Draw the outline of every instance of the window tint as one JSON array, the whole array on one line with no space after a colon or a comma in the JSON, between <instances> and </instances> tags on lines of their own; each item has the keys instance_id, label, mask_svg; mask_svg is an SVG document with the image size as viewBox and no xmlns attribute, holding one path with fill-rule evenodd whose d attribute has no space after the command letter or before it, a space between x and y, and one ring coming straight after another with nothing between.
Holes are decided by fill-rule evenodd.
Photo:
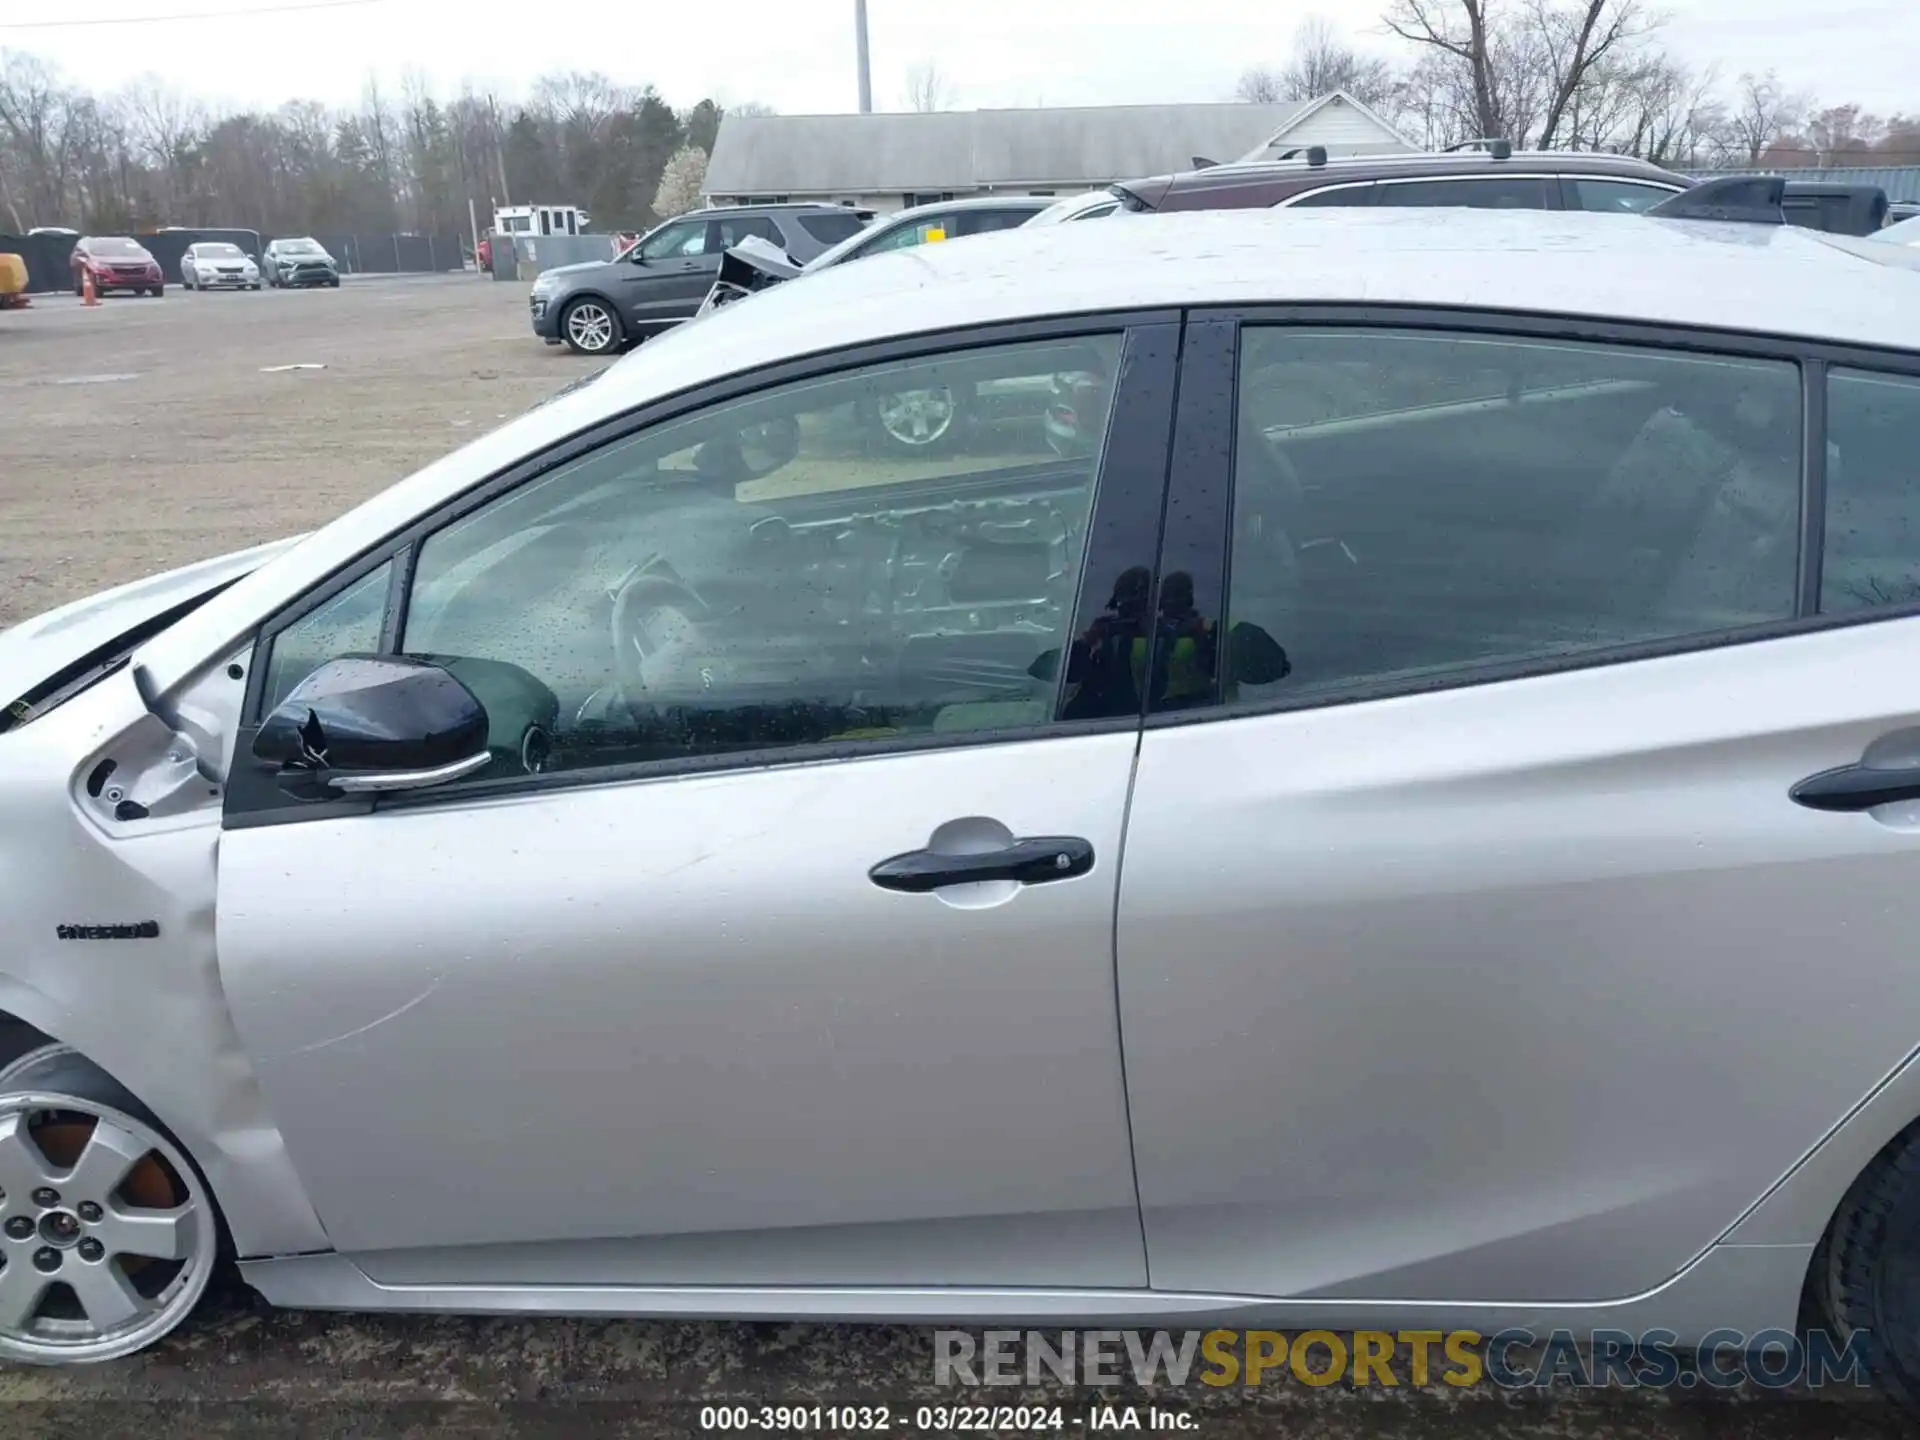
<instances>
[{"instance_id":1,"label":"window tint","mask_svg":"<svg viewBox=\"0 0 1920 1440\"><path fill-rule=\"evenodd\" d=\"M1370 184L1342 186L1308 193L1290 202L1282 202L1288 208L1315 207L1341 207L1366 206L1374 204L1379 187Z\"/></svg>"},{"instance_id":2,"label":"window tint","mask_svg":"<svg viewBox=\"0 0 1920 1440\"><path fill-rule=\"evenodd\" d=\"M812 214L797 217L799 225L819 243L830 246L837 244L853 236L863 227L859 217L852 215Z\"/></svg>"},{"instance_id":3,"label":"window tint","mask_svg":"<svg viewBox=\"0 0 1920 1440\"><path fill-rule=\"evenodd\" d=\"M281 631L273 640L268 658L261 714L269 713L301 681L326 660L348 653L375 652L380 648L382 624L392 568L391 561L377 568Z\"/></svg>"},{"instance_id":4,"label":"window tint","mask_svg":"<svg viewBox=\"0 0 1920 1440\"><path fill-rule=\"evenodd\" d=\"M1834 369L1829 376L1827 510L1821 602L1823 612L1842 612L1881 606L1909 606L1920 602L1920 379Z\"/></svg>"},{"instance_id":5,"label":"window tint","mask_svg":"<svg viewBox=\"0 0 1920 1440\"><path fill-rule=\"evenodd\" d=\"M1060 421L1056 376L1115 374L1118 336L968 350L776 388L625 439L559 468L430 536L419 553L404 642L408 653L461 659L519 679L501 691L557 700L559 721L550 768L561 769L913 734L991 731L1048 721L1056 689L1048 662L1070 627L1105 413L1089 393Z\"/></svg>"},{"instance_id":6,"label":"window tint","mask_svg":"<svg viewBox=\"0 0 1920 1440\"><path fill-rule=\"evenodd\" d=\"M1785 619L1795 612L1801 408L1797 367L1786 363L1723 359L1634 348L1430 332L1268 329L1248 330L1242 352L1229 609L1232 656L1248 654L1247 636L1284 651L1285 661L1259 684L1239 684L1239 700L1334 693L1357 683L1398 680Z\"/></svg>"},{"instance_id":7,"label":"window tint","mask_svg":"<svg viewBox=\"0 0 1920 1440\"><path fill-rule=\"evenodd\" d=\"M1562 186L1569 208L1608 213L1639 213L1677 193L1674 189L1635 182L1587 177L1562 176Z\"/></svg>"},{"instance_id":8,"label":"window tint","mask_svg":"<svg viewBox=\"0 0 1920 1440\"><path fill-rule=\"evenodd\" d=\"M648 260L703 254L706 238L704 221L688 221L669 225L642 242L641 253Z\"/></svg>"},{"instance_id":9,"label":"window tint","mask_svg":"<svg viewBox=\"0 0 1920 1440\"><path fill-rule=\"evenodd\" d=\"M768 241L776 245L784 245L784 239L770 218L762 216L731 217L713 222L717 244L709 243L708 253L716 253L732 247L749 235Z\"/></svg>"},{"instance_id":10,"label":"window tint","mask_svg":"<svg viewBox=\"0 0 1920 1440\"><path fill-rule=\"evenodd\" d=\"M1377 205L1393 207L1456 207L1514 209L1545 209L1549 207L1546 179L1520 176L1485 176L1425 180L1403 183L1381 183Z\"/></svg>"}]
</instances>

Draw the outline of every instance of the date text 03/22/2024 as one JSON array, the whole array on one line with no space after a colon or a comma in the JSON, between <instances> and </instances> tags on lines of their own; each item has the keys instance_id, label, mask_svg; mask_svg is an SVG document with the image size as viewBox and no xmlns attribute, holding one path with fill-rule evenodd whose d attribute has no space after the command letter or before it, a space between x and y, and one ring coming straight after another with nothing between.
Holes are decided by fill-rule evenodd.
<instances>
[{"instance_id":1,"label":"date text 03/22/2024","mask_svg":"<svg viewBox=\"0 0 1920 1440\"><path fill-rule=\"evenodd\" d=\"M1198 1417L1184 1411L1148 1406L1093 1404L1082 1410L1056 1405L924 1405L897 1409L883 1405L744 1406L740 1405L702 1406L699 1428L712 1432L813 1433L995 1434L1081 1430L1091 1432L1124 1431L1190 1432L1199 1429Z\"/></svg>"}]
</instances>

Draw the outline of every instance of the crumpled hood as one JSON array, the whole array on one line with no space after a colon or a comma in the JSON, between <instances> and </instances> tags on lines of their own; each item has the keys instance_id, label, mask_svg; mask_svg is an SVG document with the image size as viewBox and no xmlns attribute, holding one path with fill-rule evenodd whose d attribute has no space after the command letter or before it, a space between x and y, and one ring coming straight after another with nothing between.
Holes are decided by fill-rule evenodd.
<instances>
[{"instance_id":1,"label":"crumpled hood","mask_svg":"<svg viewBox=\"0 0 1920 1440\"><path fill-rule=\"evenodd\" d=\"M246 575L288 549L304 536L295 536L185 566L80 599L0 632L0 711L41 684L44 680L153 618Z\"/></svg>"}]
</instances>

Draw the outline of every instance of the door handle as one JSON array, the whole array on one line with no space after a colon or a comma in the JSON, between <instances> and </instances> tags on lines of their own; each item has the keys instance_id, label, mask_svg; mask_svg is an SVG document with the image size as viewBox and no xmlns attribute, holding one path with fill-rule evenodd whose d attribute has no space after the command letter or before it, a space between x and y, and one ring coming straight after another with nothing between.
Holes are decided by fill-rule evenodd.
<instances>
[{"instance_id":1,"label":"door handle","mask_svg":"<svg viewBox=\"0 0 1920 1440\"><path fill-rule=\"evenodd\" d=\"M1087 840L1075 837L1037 837L1017 840L998 850L964 854L947 853L923 849L893 856L874 865L868 875L879 887L909 893L924 893L952 885L1009 879L1029 886L1087 874L1094 864L1094 850Z\"/></svg>"},{"instance_id":2,"label":"door handle","mask_svg":"<svg viewBox=\"0 0 1920 1440\"><path fill-rule=\"evenodd\" d=\"M1790 799L1808 808L1831 812L1858 812L1896 801L1920 799L1920 768L1882 768L1856 764L1821 772L1800 781L1789 791Z\"/></svg>"}]
</instances>

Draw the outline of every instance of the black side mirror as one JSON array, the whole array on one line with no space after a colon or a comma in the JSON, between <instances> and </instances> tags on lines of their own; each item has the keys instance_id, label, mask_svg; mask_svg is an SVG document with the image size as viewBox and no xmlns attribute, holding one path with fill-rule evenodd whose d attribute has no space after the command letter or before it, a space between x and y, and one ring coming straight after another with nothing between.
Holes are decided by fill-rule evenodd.
<instances>
[{"instance_id":1,"label":"black side mirror","mask_svg":"<svg viewBox=\"0 0 1920 1440\"><path fill-rule=\"evenodd\" d=\"M418 789L455 780L479 771L490 762L488 713L464 683L440 665L399 656L349 656L330 660L308 675L264 721L251 748L256 759L279 766L284 777L306 788L351 793Z\"/></svg>"}]
</instances>

